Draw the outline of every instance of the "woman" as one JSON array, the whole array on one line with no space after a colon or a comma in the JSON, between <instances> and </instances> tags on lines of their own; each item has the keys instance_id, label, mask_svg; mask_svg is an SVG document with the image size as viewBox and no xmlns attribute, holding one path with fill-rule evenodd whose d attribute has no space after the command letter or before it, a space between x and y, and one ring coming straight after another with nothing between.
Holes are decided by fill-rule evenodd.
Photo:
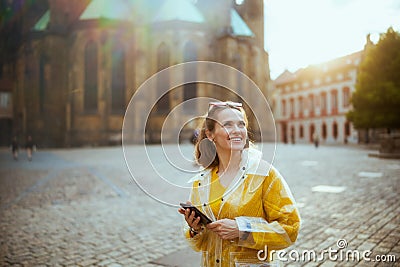
<instances>
[{"instance_id":1,"label":"woman","mask_svg":"<svg viewBox=\"0 0 400 267\"><path fill-rule=\"evenodd\" d=\"M195 155L197 160L205 169L191 180L193 184L189 203L192 203L213 221L205 226L200 223L200 217L196 218L194 213L187 209L180 208L179 212L185 216L186 223L184 228L185 236L194 250L203 252L202 266L273 266L266 263L272 263L270 255L264 260L263 250L267 247L269 251L286 248L295 242L300 226L300 218L290 191L281 175L274 167L261 159L261 152L249 147L247 127L248 123L246 115L241 103L227 102L212 102L209 107L209 111L203 124L195 148Z\"/></svg>"}]
</instances>

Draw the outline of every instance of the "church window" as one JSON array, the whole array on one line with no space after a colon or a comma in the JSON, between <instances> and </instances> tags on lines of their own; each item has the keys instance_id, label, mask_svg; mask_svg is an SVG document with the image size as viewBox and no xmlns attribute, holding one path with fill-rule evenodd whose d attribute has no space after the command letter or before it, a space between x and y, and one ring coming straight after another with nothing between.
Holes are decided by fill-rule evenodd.
<instances>
[{"instance_id":1,"label":"church window","mask_svg":"<svg viewBox=\"0 0 400 267\"><path fill-rule=\"evenodd\" d=\"M125 90L126 86L125 75L125 55L123 47L119 44L114 46L112 53L112 68L111 91L111 109L113 114L123 114L125 109Z\"/></svg>"},{"instance_id":2,"label":"church window","mask_svg":"<svg viewBox=\"0 0 400 267\"><path fill-rule=\"evenodd\" d=\"M45 57L42 55L39 60L39 101L39 112L42 113L44 112L44 108L45 92L46 85L45 72Z\"/></svg>"},{"instance_id":3,"label":"church window","mask_svg":"<svg viewBox=\"0 0 400 267\"><path fill-rule=\"evenodd\" d=\"M157 99L160 98L156 105L156 109L157 113L163 114L169 111L170 107L170 102L168 90L169 90L170 80L168 74L164 72L157 77ZM170 63L170 52L168 47L164 42L158 47L157 54L157 62L158 72L168 67Z\"/></svg>"},{"instance_id":4,"label":"church window","mask_svg":"<svg viewBox=\"0 0 400 267\"><path fill-rule=\"evenodd\" d=\"M98 51L97 44L93 41L89 41L85 47L84 64L84 111L86 112L93 113L97 111L98 105Z\"/></svg>"}]
</instances>

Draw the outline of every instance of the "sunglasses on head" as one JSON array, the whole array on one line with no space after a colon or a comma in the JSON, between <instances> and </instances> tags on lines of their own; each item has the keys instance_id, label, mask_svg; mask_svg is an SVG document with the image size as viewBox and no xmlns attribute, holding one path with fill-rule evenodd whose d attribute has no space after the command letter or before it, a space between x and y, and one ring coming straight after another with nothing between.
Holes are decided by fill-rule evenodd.
<instances>
[{"instance_id":1,"label":"sunglasses on head","mask_svg":"<svg viewBox=\"0 0 400 267\"><path fill-rule=\"evenodd\" d=\"M234 108L238 109L238 108L242 107L242 103L227 101L225 102L210 102L209 105L209 111L214 107L227 107Z\"/></svg>"}]
</instances>

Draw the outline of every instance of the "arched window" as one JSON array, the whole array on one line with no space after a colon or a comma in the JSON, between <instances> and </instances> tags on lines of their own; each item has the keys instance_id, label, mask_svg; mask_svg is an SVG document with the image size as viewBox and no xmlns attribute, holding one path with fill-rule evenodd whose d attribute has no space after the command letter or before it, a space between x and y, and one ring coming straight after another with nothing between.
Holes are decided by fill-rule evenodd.
<instances>
[{"instance_id":1,"label":"arched window","mask_svg":"<svg viewBox=\"0 0 400 267\"><path fill-rule=\"evenodd\" d=\"M304 132L303 125L300 125L299 130L299 136L300 138L304 138Z\"/></svg>"},{"instance_id":2,"label":"arched window","mask_svg":"<svg viewBox=\"0 0 400 267\"><path fill-rule=\"evenodd\" d=\"M294 125L293 127L292 125L290 129L290 133L291 143L293 144L295 143L296 133Z\"/></svg>"},{"instance_id":3,"label":"arched window","mask_svg":"<svg viewBox=\"0 0 400 267\"><path fill-rule=\"evenodd\" d=\"M314 124L311 124L309 130L309 141L312 142L313 142L313 137L315 132L315 128Z\"/></svg>"},{"instance_id":4,"label":"arched window","mask_svg":"<svg viewBox=\"0 0 400 267\"><path fill-rule=\"evenodd\" d=\"M89 41L85 47L84 58L85 62L84 63L84 80L85 78L84 87L84 111L92 113L93 112L97 112L98 104L98 51L97 44L93 41Z\"/></svg>"},{"instance_id":5,"label":"arched window","mask_svg":"<svg viewBox=\"0 0 400 267\"><path fill-rule=\"evenodd\" d=\"M45 91L46 87L45 72L45 59L44 55L41 55L39 61L39 112L42 113L44 112L44 107Z\"/></svg>"},{"instance_id":6,"label":"arched window","mask_svg":"<svg viewBox=\"0 0 400 267\"><path fill-rule=\"evenodd\" d=\"M170 107L169 93L163 94L168 91L170 82L169 77L166 73L157 76L157 99L162 96L159 100L156 105L156 109L158 113L165 113L169 111ZM161 71L169 66L170 58L170 54L169 49L165 43L162 43L159 47L157 53L157 61L158 71Z\"/></svg>"},{"instance_id":7,"label":"arched window","mask_svg":"<svg viewBox=\"0 0 400 267\"><path fill-rule=\"evenodd\" d=\"M184 61L186 62L193 61L197 60L197 48L195 44L193 42L189 41L190 42L187 42L184 48ZM198 97L197 96L197 83L187 83L184 85L183 100L184 102L190 99ZM184 72L184 76L185 82L198 80L197 79L197 68L195 64L194 64L189 67L185 67ZM189 111L195 111L194 107L191 105L184 104L184 110Z\"/></svg>"},{"instance_id":8,"label":"arched window","mask_svg":"<svg viewBox=\"0 0 400 267\"><path fill-rule=\"evenodd\" d=\"M333 122L333 126L332 130L333 136L336 140L338 136L338 126L336 122Z\"/></svg>"},{"instance_id":9,"label":"arched window","mask_svg":"<svg viewBox=\"0 0 400 267\"><path fill-rule=\"evenodd\" d=\"M112 67L111 90L111 110L113 114L123 114L125 110L125 91L126 87L125 74L125 55L124 48L119 44L115 44L112 50Z\"/></svg>"},{"instance_id":10,"label":"arched window","mask_svg":"<svg viewBox=\"0 0 400 267\"><path fill-rule=\"evenodd\" d=\"M322 126L322 138L325 139L327 138L327 128L326 123L323 123Z\"/></svg>"},{"instance_id":11,"label":"arched window","mask_svg":"<svg viewBox=\"0 0 400 267\"><path fill-rule=\"evenodd\" d=\"M298 99L299 115L300 118L304 117L303 116L304 103L303 98L302 96L299 96Z\"/></svg>"}]
</instances>

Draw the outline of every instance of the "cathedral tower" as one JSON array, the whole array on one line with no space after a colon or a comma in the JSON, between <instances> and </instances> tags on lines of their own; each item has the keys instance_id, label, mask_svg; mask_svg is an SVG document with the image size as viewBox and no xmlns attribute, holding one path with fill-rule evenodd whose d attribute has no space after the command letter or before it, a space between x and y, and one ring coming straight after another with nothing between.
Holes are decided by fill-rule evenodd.
<instances>
[{"instance_id":1,"label":"cathedral tower","mask_svg":"<svg viewBox=\"0 0 400 267\"><path fill-rule=\"evenodd\" d=\"M257 45L262 49L264 49L264 7L263 0L234 0L234 5L236 9L240 15L246 22L251 29L256 35Z\"/></svg>"}]
</instances>

